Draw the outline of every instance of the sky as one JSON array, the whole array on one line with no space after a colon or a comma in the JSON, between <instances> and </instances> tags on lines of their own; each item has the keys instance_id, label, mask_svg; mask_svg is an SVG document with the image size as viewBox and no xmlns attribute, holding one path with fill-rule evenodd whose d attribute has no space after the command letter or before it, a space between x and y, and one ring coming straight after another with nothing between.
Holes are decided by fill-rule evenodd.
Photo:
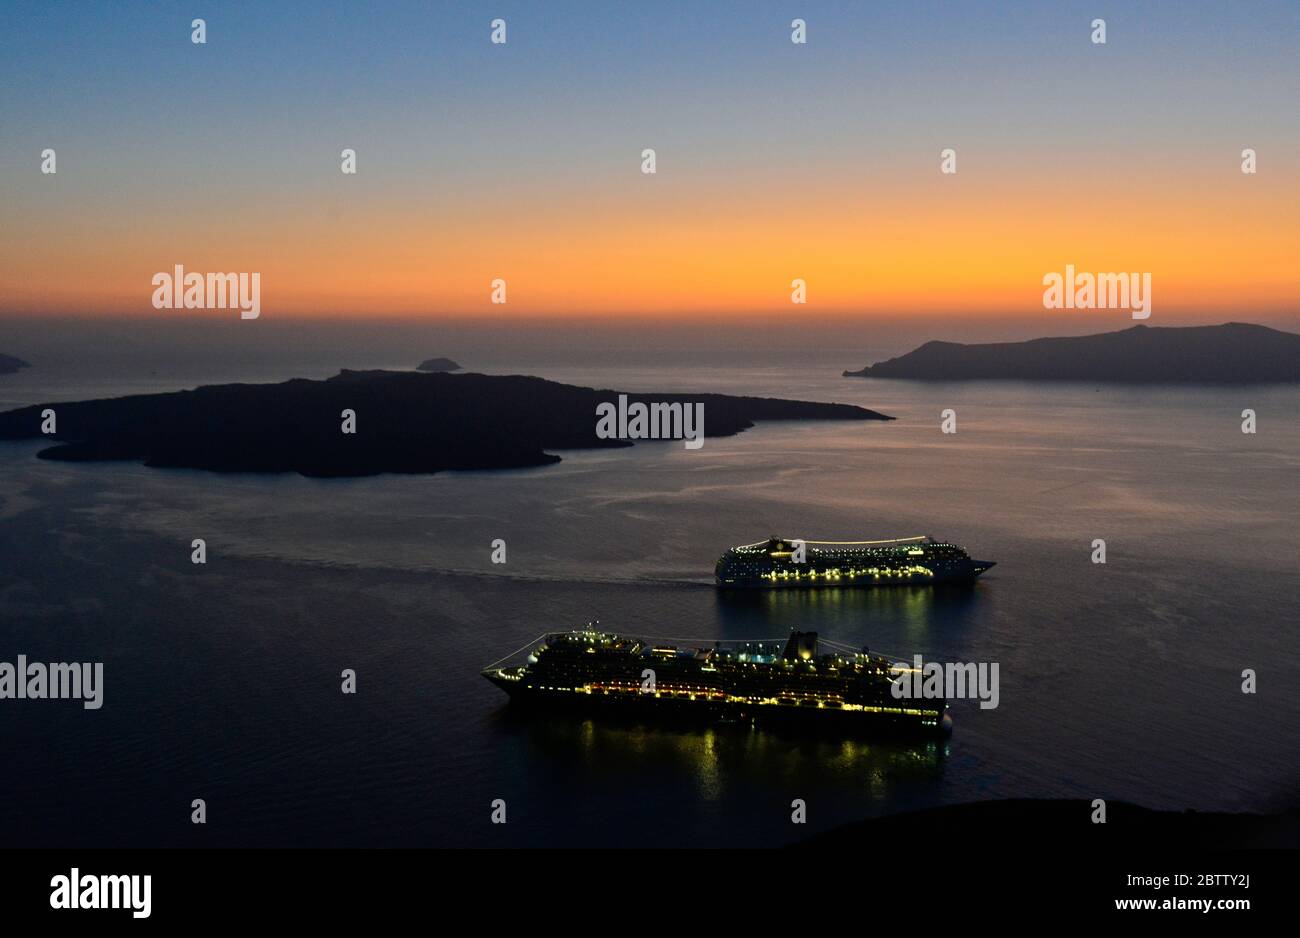
<instances>
[{"instance_id":1,"label":"sky","mask_svg":"<svg viewBox=\"0 0 1300 938\"><path fill-rule=\"evenodd\" d=\"M182 263L188 271L260 272L262 317L616 319L847 320L892 317L1043 317L1043 275L1064 270L1152 274L1152 323L1296 320L1300 303L1300 2L711 3L529 2L4 3L0 9L0 317L229 317L229 311L154 310L152 276ZM955 149L957 174L940 173L940 150ZM793 18L807 20L807 44L789 41ZM191 43L192 18L206 19L207 44ZM339 171L343 148L357 151L357 174ZM794 278L807 282L807 305L789 302ZM1241 173L1241 150L1257 151L1258 173ZM507 281L507 304L491 305L493 279ZM507 22L505 45L488 41L495 17ZM57 174L41 173L43 149L56 149ZM1090 42L1095 17L1106 19L1107 44ZM656 150L656 174L642 173L642 149ZM1111 310L1106 326L1127 324Z\"/></svg>"}]
</instances>

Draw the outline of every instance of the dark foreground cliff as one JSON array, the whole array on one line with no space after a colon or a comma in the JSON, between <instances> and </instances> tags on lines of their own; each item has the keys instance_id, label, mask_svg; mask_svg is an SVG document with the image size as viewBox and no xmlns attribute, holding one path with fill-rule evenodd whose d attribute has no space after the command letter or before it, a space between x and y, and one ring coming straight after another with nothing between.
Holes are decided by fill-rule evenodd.
<instances>
[{"instance_id":1,"label":"dark foreground cliff","mask_svg":"<svg viewBox=\"0 0 1300 938\"><path fill-rule=\"evenodd\" d=\"M1011 850L1041 850L1046 854L1067 850L1083 851L1156 847L1161 849L1192 848L1213 849L1300 848L1300 813L1276 815L1159 811L1117 801L1108 802L1105 824L1093 824L1091 801L1014 799L952 805L856 822L818 834L796 845L800 847L854 849L865 843L905 844L1000 844Z\"/></svg>"},{"instance_id":2,"label":"dark foreground cliff","mask_svg":"<svg viewBox=\"0 0 1300 938\"><path fill-rule=\"evenodd\" d=\"M1013 343L965 344L931 341L906 354L856 371L843 371L845 377L897 378L921 380L1045 380L1138 383L1199 383L1244 384L1300 381L1300 335L1253 324L1232 323L1200 327L1151 327L1140 325L1121 331L1078 337L1043 338Z\"/></svg>"},{"instance_id":3,"label":"dark foreground cliff","mask_svg":"<svg viewBox=\"0 0 1300 938\"><path fill-rule=\"evenodd\" d=\"M296 379L277 384L204 386L194 390L91 401L36 405L0 414L0 440L42 439L42 413L47 407L55 411L55 445L39 452L41 458L72 461L135 460L150 466L236 472L292 472L321 477L531 467L559 462L554 450L627 446L630 442L596 437L597 404L617 401L618 393L566 385L534 377L346 371L325 381ZM705 448L709 438L734 435L764 420L887 420L894 419L857 406L711 394L633 394L628 401L704 404ZM342 433L344 410L354 411L356 433Z\"/></svg>"}]
</instances>

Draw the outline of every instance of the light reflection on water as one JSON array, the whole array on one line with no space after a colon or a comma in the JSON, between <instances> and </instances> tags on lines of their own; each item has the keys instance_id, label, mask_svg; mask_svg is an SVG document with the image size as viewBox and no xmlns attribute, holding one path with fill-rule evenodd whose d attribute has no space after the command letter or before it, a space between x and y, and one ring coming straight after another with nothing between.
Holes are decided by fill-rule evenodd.
<instances>
[{"instance_id":1,"label":"light reflection on water","mask_svg":"<svg viewBox=\"0 0 1300 938\"><path fill-rule=\"evenodd\" d=\"M825 827L829 813L855 803L861 813L872 813L896 803L902 793L935 789L943 775L948 743L944 740L887 741L786 735L745 724L692 728L668 728L608 717L588 717L567 713L529 713L510 708L499 715L498 731L528 751L530 761L553 766L582 766L574 785L582 791L586 810L600 813L608 805L663 780L686 781L678 796L692 799L692 810L726 819L745 803L766 804L753 818L765 836L790 839L790 831L771 822L772 800L802 797L820 816L817 828Z\"/></svg>"}]
</instances>

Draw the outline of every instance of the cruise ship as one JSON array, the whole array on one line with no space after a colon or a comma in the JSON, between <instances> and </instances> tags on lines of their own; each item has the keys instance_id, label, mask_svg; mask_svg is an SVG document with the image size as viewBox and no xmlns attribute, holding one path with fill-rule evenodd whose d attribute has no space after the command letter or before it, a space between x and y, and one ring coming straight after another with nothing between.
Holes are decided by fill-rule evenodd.
<instances>
[{"instance_id":1,"label":"cruise ship","mask_svg":"<svg viewBox=\"0 0 1300 938\"><path fill-rule=\"evenodd\" d=\"M946 701L939 699L897 699L892 692L893 680L911 667L891 664L887 658L831 642L819 643L817 632L793 631L787 640L733 643L714 642L710 647L680 647L675 644L656 644L591 628L541 637L523 665L486 667L482 675L517 702L631 714L647 718L685 717L710 722L743 722L775 727L788 725L853 734L887 732L928 735L947 733L951 727Z\"/></svg>"},{"instance_id":2,"label":"cruise ship","mask_svg":"<svg viewBox=\"0 0 1300 938\"><path fill-rule=\"evenodd\" d=\"M961 547L925 536L872 541L835 542L780 538L775 536L762 541L732 548L718 560L715 570L716 585L723 588L762 588L863 587L898 585L922 585L950 582L970 582L996 564L992 561L973 560Z\"/></svg>"}]
</instances>

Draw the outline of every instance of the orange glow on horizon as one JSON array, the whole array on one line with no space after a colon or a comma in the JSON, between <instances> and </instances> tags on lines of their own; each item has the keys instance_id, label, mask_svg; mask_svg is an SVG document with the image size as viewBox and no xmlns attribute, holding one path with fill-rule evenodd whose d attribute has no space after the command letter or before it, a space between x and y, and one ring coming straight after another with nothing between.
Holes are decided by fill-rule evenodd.
<instances>
[{"instance_id":1,"label":"orange glow on horizon","mask_svg":"<svg viewBox=\"0 0 1300 938\"><path fill-rule=\"evenodd\" d=\"M1066 191L1053 179L934 179L912 176L893 188L845 192L839 183L782 190L754 178L717 189L698 180L640 187L603 186L430 204L419 198L360 201L350 208L242 204L205 223L100 216L43 218L38 230L0 234L0 286L10 312L222 316L226 310L154 311L151 276L180 262L190 271L260 271L262 316L525 317L604 315L682 319L702 315L803 319L825 315L1042 313L1042 276L1073 264L1078 271L1151 272L1154 324L1163 312L1216 308L1219 321L1296 308L1299 295L1300 190L1248 178L1212 185L1147 179ZM506 306L490 304L490 283L499 276L509 284ZM807 281L808 305L789 303L792 279Z\"/></svg>"}]
</instances>

